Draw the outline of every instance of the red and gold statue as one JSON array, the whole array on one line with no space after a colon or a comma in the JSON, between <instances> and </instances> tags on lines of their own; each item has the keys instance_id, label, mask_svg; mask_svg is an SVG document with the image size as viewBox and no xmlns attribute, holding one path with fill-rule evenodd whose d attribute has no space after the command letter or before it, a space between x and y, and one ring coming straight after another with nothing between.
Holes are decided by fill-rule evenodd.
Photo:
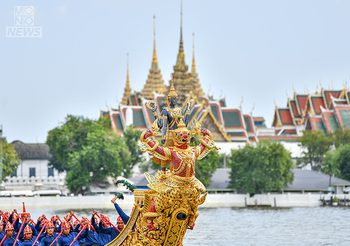
<instances>
[{"instance_id":1,"label":"red and gold statue","mask_svg":"<svg viewBox=\"0 0 350 246\"><path fill-rule=\"evenodd\" d=\"M135 245L139 246L148 245L181 245L187 229L193 229L198 215L198 206L204 202L207 194L204 186L195 176L195 171L196 161L202 159L212 150L218 149L209 130L202 129L198 123L192 130L188 129L183 120L184 117L179 114L176 120L176 127L167 127L166 132L165 141L163 145L164 135L164 129L159 130L159 123L157 120L153 123L152 128L142 133L140 137L140 146L141 150L149 154L154 162L162 166L162 170L153 175L145 173L150 190L134 190L135 205L128 223L118 237L108 245ZM200 141L197 146L189 145L194 136ZM169 163L169 169L166 168Z\"/></svg>"}]
</instances>

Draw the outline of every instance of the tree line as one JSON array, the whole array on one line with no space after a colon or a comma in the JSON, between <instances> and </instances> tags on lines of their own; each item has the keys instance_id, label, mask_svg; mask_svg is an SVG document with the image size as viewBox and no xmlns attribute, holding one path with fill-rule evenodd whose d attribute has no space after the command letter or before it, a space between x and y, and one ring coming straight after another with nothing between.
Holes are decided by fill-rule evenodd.
<instances>
[{"instance_id":1,"label":"tree line","mask_svg":"<svg viewBox=\"0 0 350 246\"><path fill-rule=\"evenodd\" d=\"M280 142L262 141L251 144L247 144L241 148L231 150L230 154L226 156L215 151L209 153L207 157L197 162L196 167L196 175L207 188L210 184L211 178L216 169L223 166L224 159L230 169L229 187L238 192L251 194L282 190L285 186L293 181L293 168L310 165L313 170L321 171L331 176L335 175L350 180L350 130L338 130L333 134L326 134L322 132L305 131L300 140L300 144L303 150L301 156L296 163L292 160L291 155ZM91 185L104 185L109 177L115 178L119 176L130 177L134 166L138 164L142 172L160 167L146 160L137 145L141 132L130 126L121 136L112 131L110 119L104 117L94 120L78 116L68 115L63 123L49 131L46 142L49 146L51 155L50 165L60 171L66 171L66 183L70 192L84 194L88 192ZM6 142L6 139L1 139L0 157L3 173L2 179L9 175L17 168L19 160L12 146Z\"/></svg>"},{"instance_id":2,"label":"tree line","mask_svg":"<svg viewBox=\"0 0 350 246\"><path fill-rule=\"evenodd\" d=\"M333 133L326 133L322 131L305 131L301 139L301 145L303 149L302 156L297 162L298 166L302 167L308 165L315 171L321 171L329 176L329 186L331 186L331 177L336 176L350 181L350 129L338 129Z\"/></svg>"}]
</instances>

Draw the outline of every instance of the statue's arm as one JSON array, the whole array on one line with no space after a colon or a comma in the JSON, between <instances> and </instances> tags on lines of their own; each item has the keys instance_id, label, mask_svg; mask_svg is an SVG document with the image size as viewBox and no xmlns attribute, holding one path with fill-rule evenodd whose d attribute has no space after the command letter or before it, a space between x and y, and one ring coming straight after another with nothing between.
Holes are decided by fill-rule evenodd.
<instances>
[{"instance_id":1,"label":"statue's arm","mask_svg":"<svg viewBox=\"0 0 350 246\"><path fill-rule=\"evenodd\" d=\"M200 135L203 137L200 139L200 143L196 148L196 159L199 160L203 159L211 150L216 149L217 151L218 147L215 144L215 140L214 142L213 137L210 131L206 129L200 129Z\"/></svg>"},{"instance_id":2,"label":"statue's arm","mask_svg":"<svg viewBox=\"0 0 350 246\"><path fill-rule=\"evenodd\" d=\"M161 160L170 160L171 158L171 153L169 148L160 146L158 141L154 136L153 132L151 130L147 130L142 133L140 137L140 140L142 144L141 147L142 151L144 151L157 158Z\"/></svg>"}]
</instances>

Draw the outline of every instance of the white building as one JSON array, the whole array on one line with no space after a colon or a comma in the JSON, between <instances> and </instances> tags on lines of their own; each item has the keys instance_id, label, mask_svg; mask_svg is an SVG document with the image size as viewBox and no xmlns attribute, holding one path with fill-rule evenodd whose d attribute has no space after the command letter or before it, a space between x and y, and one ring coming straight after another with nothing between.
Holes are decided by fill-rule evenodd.
<instances>
[{"instance_id":1,"label":"white building","mask_svg":"<svg viewBox=\"0 0 350 246\"><path fill-rule=\"evenodd\" d=\"M28 190L32 191L45 190L59 190L64 191L66 190L65 183L65 172L60 173L54 168L49 166L50 154L48 145L41 143L24 143L20 141L15 141L11 143L14 147L20 159L20 164L17 169L13 174L6 178L4 185L6 190L14 191L19 190Z\"/></svg>"}]
</instances>

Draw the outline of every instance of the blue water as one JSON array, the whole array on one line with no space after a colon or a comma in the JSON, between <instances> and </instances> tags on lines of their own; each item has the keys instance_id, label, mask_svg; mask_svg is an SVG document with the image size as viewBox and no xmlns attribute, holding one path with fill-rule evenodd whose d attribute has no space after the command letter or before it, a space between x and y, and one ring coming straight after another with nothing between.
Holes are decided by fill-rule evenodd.
<instances>
[{"instance_id":1,"label":"blue water","mask_svg":"<svg viewBox=\"0 0 350 246\"><path fill-rule=\"evenodd\" d=\"M326 207L318 208L301 208L279 209L232 209L228 208L208 209L201 209L199 217L197 219L195 229L192 231L188 230L185 237L184 245L206 245L211 246L230 245L262 245L285 245L289 246L300 245L350 245L350 237L348 236L350 232L350 208ZM115 210L109 210L104 212L111 217L112 221L116 220ZM89 211L78 211L77 216L88 215ZM47 211L44 213L52 215L54 211ZM39 214L34 213L32 217L36 218ZM56 211L62 215L64 211ZM124 212L130 213L129 210Z\"/></svg>"}]
</instances>

